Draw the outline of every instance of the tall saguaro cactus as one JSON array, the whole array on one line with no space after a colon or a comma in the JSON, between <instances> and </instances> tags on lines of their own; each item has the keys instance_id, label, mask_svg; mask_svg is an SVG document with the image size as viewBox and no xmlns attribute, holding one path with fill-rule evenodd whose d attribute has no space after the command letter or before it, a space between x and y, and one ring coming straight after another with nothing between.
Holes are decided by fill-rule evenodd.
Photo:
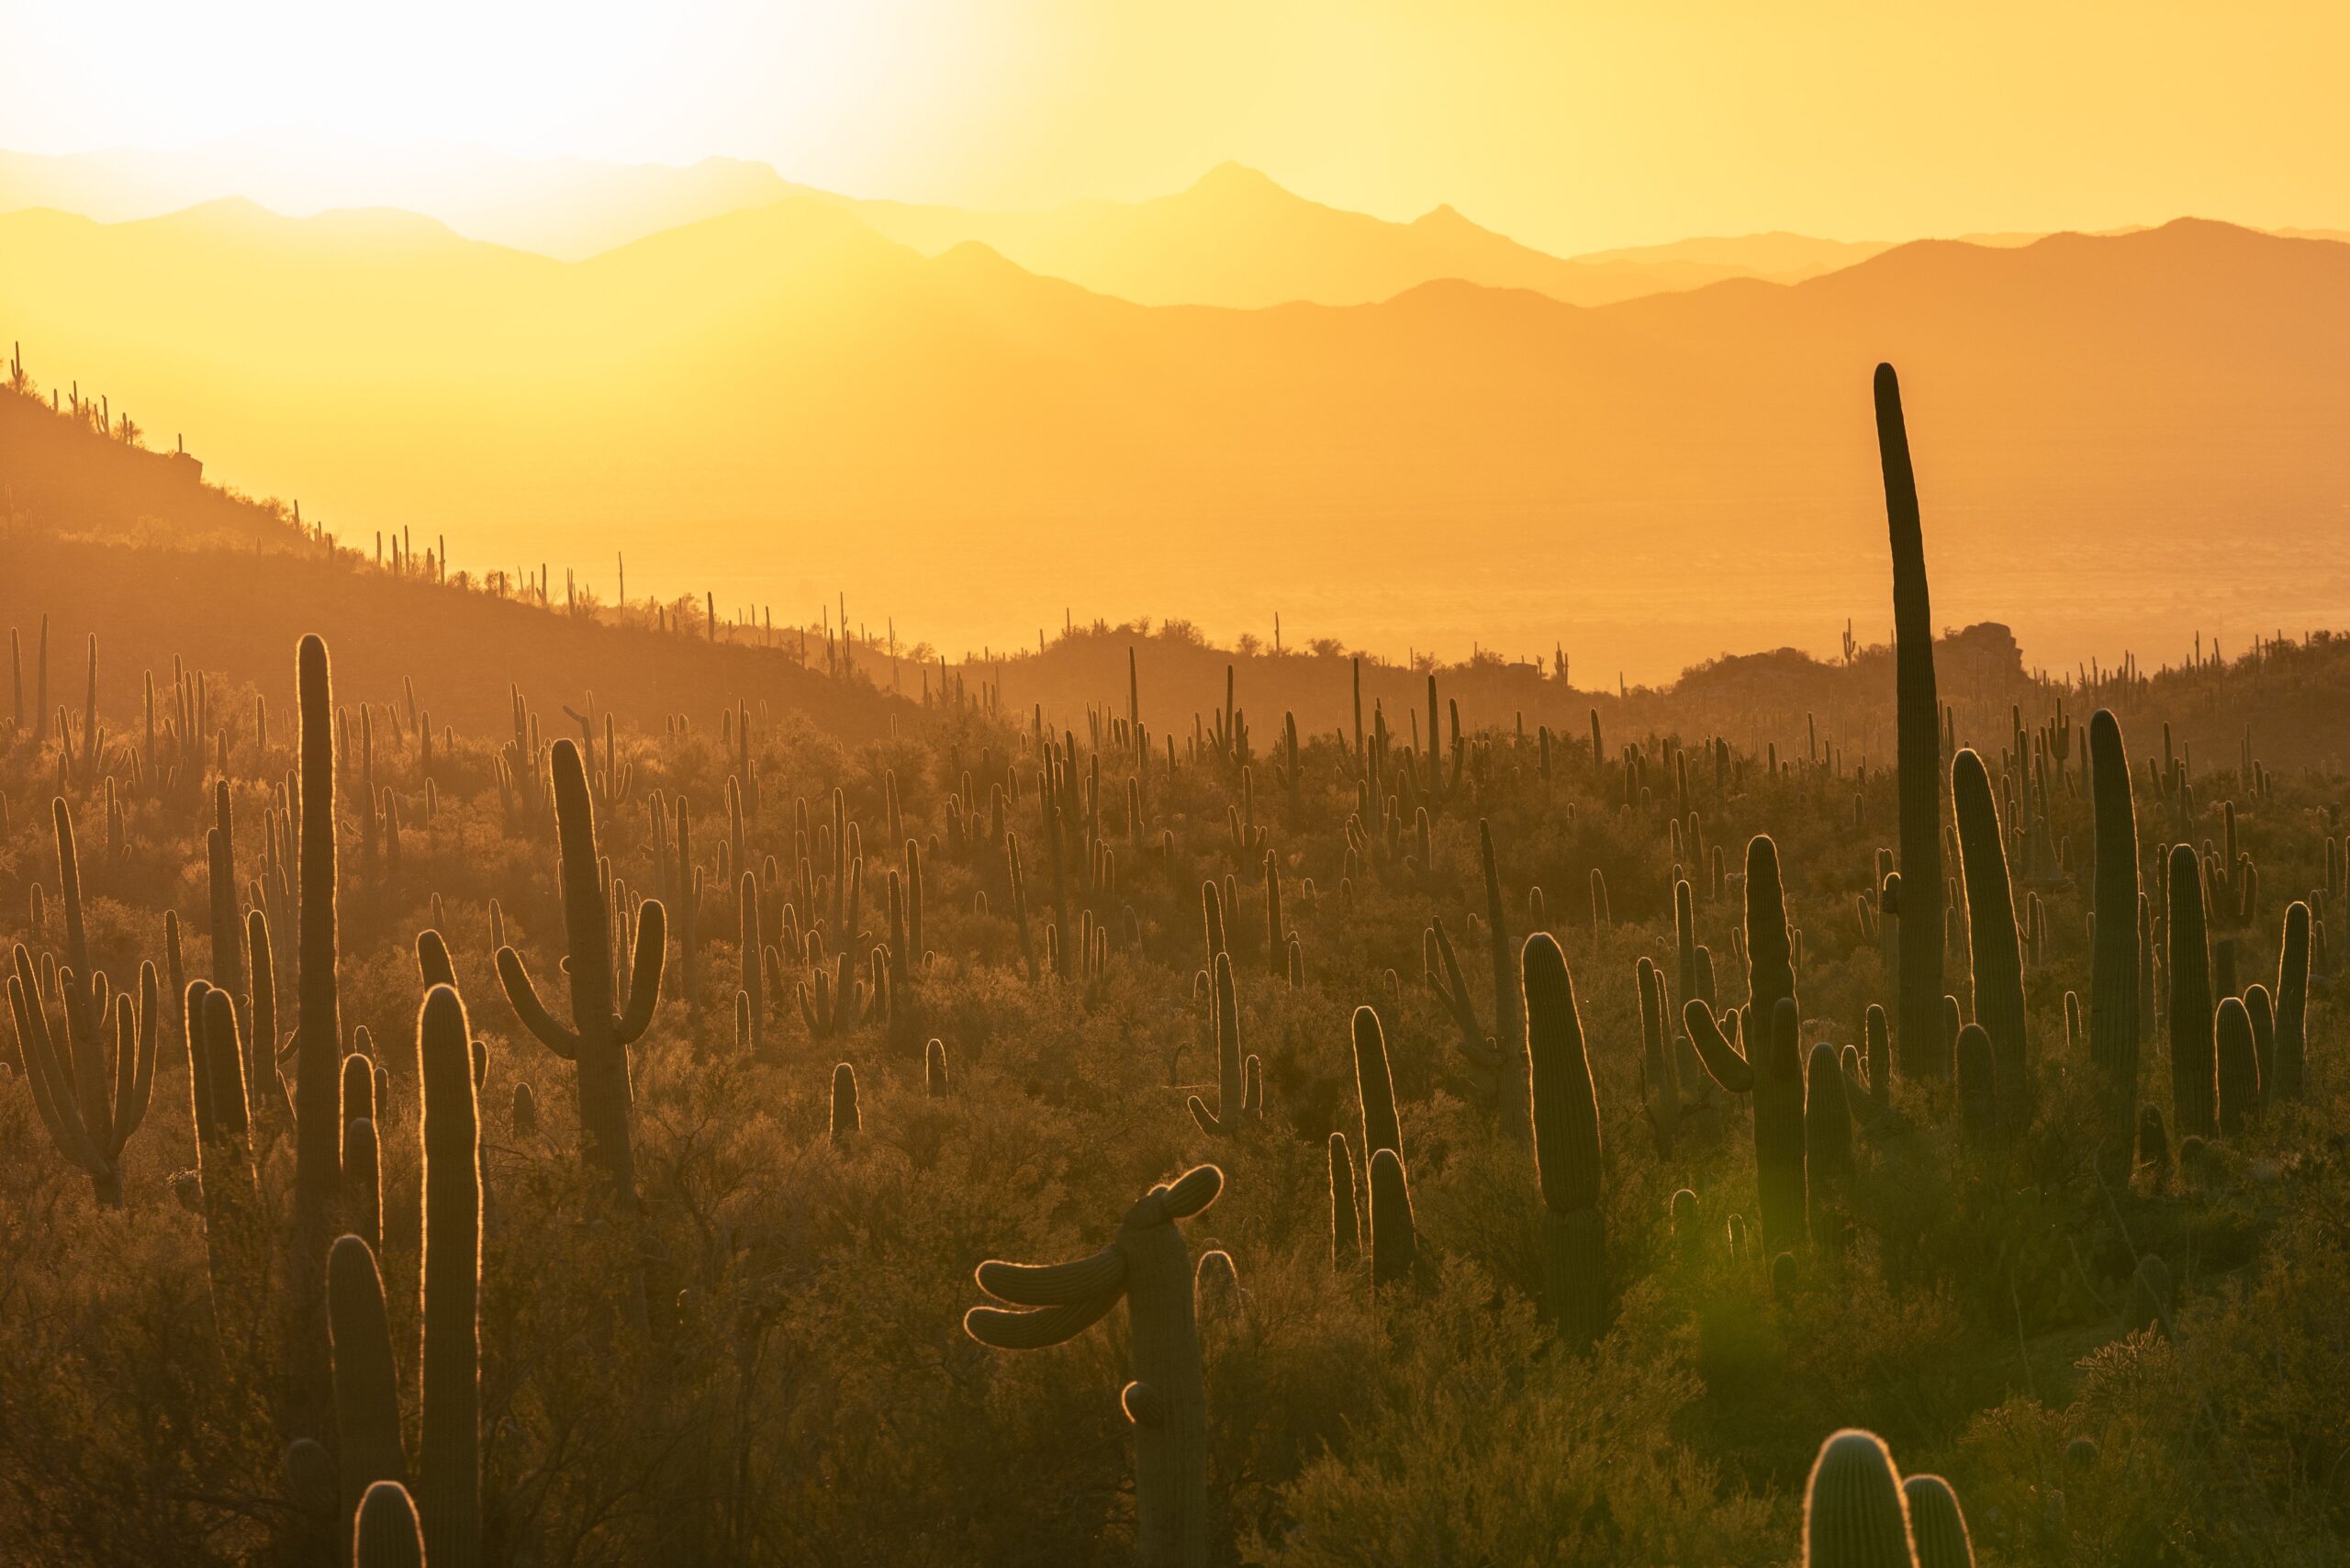
<instances>
[{"instance_id":1,"label":"tall saguaro cactus","mask_svg":"<svg viewBox=\"0 0 2350 1568\"><path fill-rule=\"evenodd\" d=\"M963 1324L972 1338L1001 1350L1029 1350L1064 1343L1107 1315L1123 1297L1128 1305L1134 1378L1124 1389L1121 1401L1136 1432L1139 1561L1144 1568L1203 1568L1209 1559L1204 1376L1194 1314L1193 1284L1189 1251L1178 1222L1203 1211L1222 1190L1223 1172L1205 1164L1151 1190L1127 1210L1109 1245L1087 1259L1055 1265L1028 1265L991 1260L979 1265L977 1282L985 1293L1023 1311L982 1305L967 1311Z\"/></svg>"},{"instance_id":2,"label":"tall saguaro cactus","mask_svg":"<svg viewBox=\"0 0 2350 1568\"><path fill-rule=\"evenodd\" d=\"M1890 364L1880 364L1874 374L1874 402L1892 554L1896 636L1899 868L1901 879L1898 933L1899 967L1896 1017L1895 1057L1902 1074L1926 1079L1947 1078L1950 1067L1942 1046L1942 1020L1944 887L1941 855L1939 714L1933 658L1933 632L1918 496L1896 372Z\"/></svg>"},{"instance_id":3,"label":"tall saguaro cactus","mask_svg":"<svg viewBox=\"0 0 2350 1568\"><path fill-rule=\"evenodd\" d=\"M626 1213L636 1207L627 1050L650 1027L665 965L666 923L662 903L649 899L640 906L631 982L624 1012L615 1005L610 922L604 870L597 853L592 801L580 752L568 738L554 743L552 758L559 854L558 875L565 914L568 955L564 964L569 981L574 1023L566 1028L543 1006L519 953L509 945L495 956L501 984L524 1026L550 1049L576 1066L580 1121L590 1140L590 1157L608 1178L617 1204Z\"/></svg>"},{"instance_id":4,"label":"tall saguaro cactus","mask_svg":"<svg viewBox=\"0 0 2350 1568\"><path fill-rule=\"evenodd\" d=\"M456 990L442 983L430 990L420 1008L419 1028L422 1075L423 1211L423 1333L420 1382L422 1442L418 1481L428 1560L438 1568L475 1568L480 1560L479 1353L478 1314L482 1220L478 1111L468 1018Z\"/></svg>"},{"instance_id":5,"label":"tall saguaro cactus","mask_svg":"<svg viewBox=\"0 0 2350 1568\"><path fill-rule=\"evenodd\" d=\"M2107 1159L2117 1172L2126 1171L2136 1111L2141 1033L2141 902L2138 846L2129 767L2119 722L2108 709L2095 711L2088 725L2088 756L2094 820L2093 888L2095 927L2089 1029L2090 1061L2101 1079L2103 1144Z\"/></svg>"},{"instance_id":6,"label":"tall saguaro cactus","mask_svg":"<svg viewBox=\"0 0 2350 1568\"><path fill-rule=\"evenodd\" d=\"M293 1212L287 1237L288 1316L295 1436L324 1439L332 1428L333 1389L323 1260L337 1232L342 1184L341 1091L342 1046L338 1001L334 712L328 651L319 636L303 636L297 653L300 751L299 922L295 1103L296 1138ZM274 1071L274 1023L268 1037L252 1042L257 1070ZM255 991L261 995L259 967L266 957L256 951Z\"/></svg>"},{"instance_id":7,"label":"tall saguaro cactus","mask_svg":"<svg viewBox=\"0 0 2350 1568\"><path fill-rule=\"evenodd\" d=\"M2215 1026L2202 871L2195 847L2182 843L2173 846L2168 866L2168 1020L2174 1104L2173 1126L2178 1137L2218 1136Z\"/></svg>"},{"instance_id":8,"label":"tall saguaro cactus","mask_svg":"<svg viewBox=\"0 0 2350 1568\"><path fill-rule=\"evenodd\" d=\"M2020 1137L2030 1116L2026 1053L2026 1018L2020 941L2000 823L1987 772L1979 756L1971 747L1960 750L1952 767L1953 794L1969 923L1975 1018L1989 1039L1992 1053L1994 1097L2003 1137Z\"/></svg>"},{"instance_id":9,"label":"tall saguaro cactus","mask_svg":"<svg viewBox=\"0 0 2350 1568\"><path fill-rule=\"evenodd\" d=\"M1523 992L1529 1068L1535 1162L1546 1209L1543 1234L1544 1311L1558 1322L1562 1337L1581 1349L1595 1342L1605 1328L1607 1286L1604 1220L1599 1209L1602 1136L1597 1103L1570 971L1557 942L1545 933L1528 936L1522 954Z\"/></svg>"}]
</instances>

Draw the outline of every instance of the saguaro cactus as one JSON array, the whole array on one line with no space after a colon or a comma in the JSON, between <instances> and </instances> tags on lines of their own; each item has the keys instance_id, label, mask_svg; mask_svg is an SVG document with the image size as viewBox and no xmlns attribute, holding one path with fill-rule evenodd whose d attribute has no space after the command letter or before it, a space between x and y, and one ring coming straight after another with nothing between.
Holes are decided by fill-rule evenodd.
<instances>
[{"instance_id":1,"label":"saguaro cactus","mask_svg":"<svg viewBox=\"0 0 2350 1568\"><path fill-rule=\"evenodd\" d=\"M2140 1016L2140 874L2131 778L2120 725L2109 710L2098 709L2088 724L2089 767L2094 814L2094 897L2095 935L2089 1031L2091 1061L2102 1081L2107 1159L2118 1168L2126 1156L2137 1098L2140 1043L2145 1020Z\"/></svg>"},{"instance_id":2,"label":"saguaro cactus","mask_svg":"<svg viewBox=\"0 0 2350 1568\"><path fill-rule=\"evenodd\" d=\"M39 990L38 971L27 946L15 946L7 992L27 1077L39 1118L58 1151L90 1178L96 1203L115 1209L122 1206L122 1154L128 1139L141 1123L151 1098L160 1021L159 979L152 962L142 964L135 1013L129 995L114 996L107 1024L97 1025L86 1047L73 1039L71 1014L63 1028L53 1028ZM83 978L67 969L58 979L70 1000L83 985Z\"/></svg>"},{"instance_id":3,"label":"saguaro cactus","mask_svg":"<svg viewBox=\"0 0 2350 1568\"><path fill-rule=\"evenodd\" d=\"M1725 1092L1753 1095L1753 1137L1765 1255L1801 1247L1806 1229L1804 1070L1798 1044L1799 1016L1793 992L1793 971L1776 846L1767 835L1757 835L1748 846L1746 936L1751 1000L1744 1013L1747 1052L1742 1056L1726 1037L1707 1003L1694 998L1684 1012L1684 1024L1707 1073Z\"/></svg>"},{"instance_id":4,"label":"saguaro cactus","mask_svg":"<svg viewBox=\"0 0 2350 1568\"><path fill-rule=\"evenodd\" d=\"M1392 1149L1401 1156L1400 1126L1389 1058L1381 1022L1375 1011L1367 1005L1355 1008L1351 1026L1358 1097L1361 1118L1361 1146L1366 1162L1381 1148Z\"/></svg>"},{"instance_id":5,"label":"saguaro cactus","mask_svg":"<svg viewBox=\"0 0 2350 1568\"><path fill-rule=\"evenodd\" d=\"M1805 1568L1917 1568L1908 1506L1897 1473L1883 1441L1869 1432L1849 1428L1832 1434L1822 1445L1807 1484L1802 1561Z\"/></svg>"},{"instance_id":6,"label":"saguaro cactus","mask_svg":"<svg viewBox=\"0 0 2350 1568\"><path fill-rule=\"evenodd\" d=\"M1530 1073L1535 1163L1546 1210L1543 1231L1543 1310L1558 1323L1562 1338L1580 1348L1594 1344L1605 1330L1608 1287L1603 1217L1599 1210L1602 1127L1570 970L1555 939L1539 933L1528 938L1522 952L1523 996Z\"/></svg>"},{"instance_id":7,"label":"saguaro cactus","mask_svg":"<svg viewBox=\"0 0 2350 1568\"><path fill-rule=\"evenodd\" d=\"M1234 969L1228 952L1218 951L1214 958L1213 1024L1217 1044L1219 1098L1217 1109L1212 1112L1197 1094L1187 1098L1190 1113L1203 1131L1216 1137L1228 1137L1260 1119L1262 1109L1262 1068L1259 1057L1242 1055Z\"/></svg>"},{"instance_id":8,"label":"saguaro cactus","mask_svg":"<svg viewBox=\"0 0 2350 1568\"><path fill-rule=\"evenodd\" d=\"M1343 1272L1354 1265L1361 1255L1361 1238L1358 1186L1349 1149L1344 1133L1333 1131L1327 1139L1331 1217L1331 1256L1334 1268Z\"/></svg>"},{"instance_id":9,"label":"saguaro cactus","mask_svg":"<svg viewBox=\"0 0 2350 1568\"><path fill-rule=\"evenodd\" d=\"M481 1555L478 1307L482 1221L478 1109L468 1020L457 991L445 984L432 987L420 1007L419 1028L422 1072L423 1214L423 1334L420 1379L421 1445L419 1485L429 1560L437 1568L474 1568Z\"/></svg>"},{"instance_id":10,"label":"saguaro cactus","mask_svg":"<svg viewBox=\"0 0 2350 1568\"><path fill-rule=\"evenodd\" d=\"M1193 1283L1189 1253L1178 1222L1203 1211L1222 1190L1223 1172L1208 1164L1153 1189L1128 1209L1109 1246L1087 1259L1056 1265L1026 1265L991 1260L979 1265L976 1281L988 1294L1024 1311L976 1305L965 1315L964 1327L974 1338L1001 1350L1026 1350L1064 1343L1127 1301L1134 1377L1122 1392L1122 1404L1136 1430L1138 1558L1144 1568L1204 1568L1209 1557L1204 1378L1193 1305Z\"/></svg>"},{"instance_id":11,"label":"saguaro cactus","mask_svg":"<svg viewBox=\"0 0 2350 1568\"><path fill-rule=\"evenodd\" d=\"M1417 1275L1419 1260L1416 1222L1405 1169L1397 1149L1382 1148L1374 1150L1369 1161L1370 1226L1372 1283L1375 1288L1409 1282Z\"/></svg>"},{"instance_id":12,"label":"saguaro cactus","mask_svg":"<svg viewBox=\"0 0 2350 1568\"><path fill-rule=\"evenodd\" d=\"M1891 364L1879 364L1874 375L1875 412L1892 554L1896 635L1899 872L1902 877L1898 926L1899 969L1896 1017L1895 1056L1902 1073L1930 1079L1947 1078L1950 1069L1941 1047L1944 889L1941 853L1940 791L1941 728L1933 659L1933 633L1919 502L1897 381Z\"/></svg>"},{"instance_id":13,"label":"saguaro cactus","mask_svg":"<svg viewBox=\"0 0 2350 1568\"><path fill-rule=\"evenodd\" d=\"M666 920L662 903L648 899L639 906L633 967L624 1012L616 1008L608 890L597 851L592 801L579 751L565 738L552 748L561 890L565 912L573 1025L566 1029L543 1006L519 954L510 946L499 948L496 962L503 988L524 1026L555 1054L575 1063L580 1119L590 1141L590 1156L609 1179L615 1201L624 1212L635 1210L636 1191L630 1123L631 1092L627 1051L650 1027L665 966Z\"/></svg>"},{"instance_id":14,"label":"saguaro cactus","mask_svg":"<svg viewBox=\"0 0 2350 1568\"><path fill-rule=\"evenodd\" d=\"M1988 1037L1992 1057L1994 1097L2001 1136L2010 1139L2022 1136L2031 1115L2026 1046L2026 1019L2020 947L2000 824L1988 775L1979 756L1970 747L1959 751L1952 767L1953 793L1969 924L1975 1020Z\"/></svg>"},{"instance_id":15,"label":"saguaro cactus","mask_svg":"<svg viewBox=\"0 0 2350 1568\"><path fill-rule=\"evenodd\" d=\"M1903 1482L1903 1490L1910 1517L1919 1568L1975 1568L1975 1558L1964 1517L1952 1486L1939 1475L1913 1475Z\"/></svg>"},{"instance_id":16,"label":"saguaro cactus","mask_svg":"<svg viewBox=\"0 0 2350 1568\"><path fill-rule=\"evenodd\" d=\"M325 1271L331 1332L334 1408L338 1443L343 1519L353 1520L366 1490L376 1482L406 1483L408 1471L398 1409L398 1378L391 1349L381 1277L372 1252L357 1236L343 1236L332 1245Z\"/></svg>"},{"instance_id":17,"label":"saguaro cactus","mask_svg":"<svg viewBox=\"0 0 2350 1568\"><path fill-rule=\"evenodd\" d=\"M352 1551L355 1568L424 1568L425 1557L417 1513L408 1491L396 1480L376 1481L367 1488L357 1509Z\"/></svg>"},{"instance_id":18,"label":"saguaro cactus","mask_svg":"<svg viewBox=\"0 0 2350 1568\"><path fill-rule=\"evenodd\" d=\"M2298 1098L2304 1088L2306 1056L2306 1023L2311 957L2311 912L2308 903L2297 901L2289 906L2285 918L2275 1000L2275 1082L2268 1087L2270 1099Z\"/></svg>"},{"instance_id":19,"label":"saguaro cactus","mask_svg":"<svg viewBox=\"0 0 2350 1568\"><path fill-rule=\"evenodd\" d=\"M2179 1137L2217 1136L2217 1117L2214 1021L2202 873L2195 847L2182 843L2172 848L2169 865L2168 962L2169 997L2168 1015L2174 1104L2172 1124Z\"/></svg>"},{"instance_id":20,"label":"saguaro cactus","mask_svg":"<svg viewBox=\"0 0 2350 1568\"><path fill-rule=\"evenodd\" d=\"M297 1435L323 1437L333 1416L334 1405L324 1280L319 1263L337 1232L342 1186L341 1089L342 1042L338 1002L334 713L328 652L321 638L303 636L297 650L301 800L296 1053L294 1203L287 1239L288 1317ZM274 1001L266 1036L252 1041L255 1070L275 1079ZM253 954L254 1027L262 1030L266 944L257 944Z\"/></svg>"}]
</instances>

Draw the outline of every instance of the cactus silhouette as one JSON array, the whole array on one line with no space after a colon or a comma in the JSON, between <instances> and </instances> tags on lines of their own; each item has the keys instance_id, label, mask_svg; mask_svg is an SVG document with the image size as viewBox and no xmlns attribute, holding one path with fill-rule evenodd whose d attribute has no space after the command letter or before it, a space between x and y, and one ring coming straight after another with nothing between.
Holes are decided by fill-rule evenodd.
<instances>
[{"instance_id":1,"label":"cactus silhouette","mask_svg":"<svg viewBox=\"0 0 2350 1568\"><path fill-rule=\"evenodd\" d=\"M1950 1065L1942 1058L1939 1008L1942 994L1943 884L1940 812L1941 746L1933 653L1933 633L1918 497L1897 379L1891 364L1879 364L1874 375L1875 412L1893 560L1897 678L1897 741L1899 790L1899 962L1895 1014L1895 1058L1901 1074L1929 1079L1947 1078Z\"/></svg>"},{"instance_id":2,"label":"cactus silhouette","mask_svg":"<svg viewBox=\"0 0 2350 1568\"><path fill-rule=\"evenodd\" d=\"M1217 1109L1212 1112L1199 1096L1188 1096L1187 1106L1201 1129L1215 1137L1228 1137L1260 1120L1262 1113L1262 1065L1254 1055L1244 1057L1241 1047L1235 975L1229 952L1218 951L1213 960L1212 1022L1217 1047L1219 1093Z\"/></svg>"},{"instance_id":3,"label":"cactus silhouette","mask_svg":"<svg viewBox=\"0 0 2350 1568\"><path fill-rule=\"evenodd\" d=\"M1804 1506L1803 1568L1916 1568L1917 1559L1902 1484L1884 1442L1869 1432L1848 1428L1831 1435L1821 1446L1807 1481Z\"/></svg>"},{"instance_id":4,"label":"cactus silhouette","mask_svg":"<svg viewBox=\"0 0 2350 1568\"><path fill-rule=\"evenodd\" d=\"M352 1559L356 1568L424 1568L426 1560L417 1512L406 1488L396 1479L376 1480L365 1489L355 1514Z\"/></svg>"},{"instance_id":5,"label":"cactus silhouette","mask_svg":"<svg viewBox=\"0 0 2350 1568\"><path fill-rule=\"evenodd\" d=\"M2098 709L2088 726L2088 757L2094 814L2094 945L2089 1028L2091 1062L2102 1081L2107 1159L2112 1163L2128 1146L2132 1116L2137 1103L2140 1040L2147 1020L2140 1016L2141 986L2152 978L2140 974L2140 879L2134 809L2126 755L2118 721L2109 710Z\"/></svg>"},{"instance_id":6,"label":"cactus silhouette","mask_svg":"<svg viewBox=\"0 0 2350 1568\"><path fill-rule=\"evenodd\" d=\"M1903 1491L1909 1512L1919 1568L1975 1568L1975 1557L1966 1523L1954 1491L1941 1476L1915 1474L1903 1481Z\"/></svg>"},{"instance_id":7,"label":"cactus silhouette","mask_svg":"<svg viewBox=\"0 0 2350 1568\"><path fill-rule=\"evenodd\" d=\"M51 1024L35 967L27 946L17 943L6 989L27 1079L39 1118L60 1154L89 1177L96 1203L114 1209L123 1205L122 1159L126 1143L141 1123L152 1097L161 1010L157 972L151 961L141 965L138 995L115 994L106 1022L89 1025L94 1036L84 1047L73 1038L72 1014L77 992L84 1008L96 1006L72 969L60 972L61 986L67 997L67 1020L62 1028Z\"/></svg>"},{"instance_id":8,"label":"cactus silhouette","mask_svg":"<svg viewBox=\"0 0 2350 1568\"><path fill-rule=\"evenodd\" d=\"M2168 975L2169 980L2168 1017L2173 1091L2173 1127L2179 1137L2212 1137L2218 1134L2214 1020L2201 863L2191 845L2174 846L2169 861Z\"/></svg>"},{"instance_id":9,"label":"cactus silhouette","mask_svg":"<svg viewBox=\"0 0 2350 1568\"><path fill-rule=\"evenodd\" d=\"M624 1011L615 1005L611 933L605 873L598 856L592 803L580 753L566 738L554 744L552 758L561 886L569 948L563 967L569 977L573 1019L569 1028L556 1021L542 1002L519 953L509 946L498 949L496 963L502 985L521 1023L543 1045L575 1065L581 1124L589 1139L589 1156L605 1174L621 1209L632 1213L636 1201L628 1051L650 1025L660 990L666 945L665 912L659 901L646 900L639 907L632 969Z\"/></svg>"},{"instance_id":10,"label":"cactus silhouette","mask_svg":"<svg viewBox=\"0 0 2350 1568\"><path fill-rule=\"evenodd\" d=\"M1559 946L1549 935L1537 933L1527 940L1522 953L1523 998L1530 1070L1535 1162L1546 1211L1542 1235L1544 1308L1571 1344L1587 1348L1604 1332L1608 1292L1604 1219L1599 1210L1602 1126L1570 970Z\"/></svg>"},{"instance_id":11,"label":"cactus silhouette","mask_svg":"<svg viewBox=\"0 0 2350 1568\"><path fill-rule=\"evenodd\" d=\"M1021 1310L982 1305L967 1311L963 1324L973 1338L1002 1350L1027 1350L1065 1343L1126 1300L1134 1374L1121 1396L1136 1434L1137 1534L1143 1568L1203 1568L1209 1560L1205 1386L1194 1311L1193 1280L1187 1247L1178 1223L1207 1208L1224 1186L1223 1171L1209 1164L1153 1188L1126 1211L1110 1245L1085 1260L1049 1266L985 1261L975 1276L983 1292Z\"/></svg>"},{"instance_id":12,"label":"cactus silhouette","mask_svg":"<svg viewBox=\"0 0 2350 1568\"><path fill-rule=\"evenodd\" d=\"M1990 1047L1993 1094L2000 1135L2011 1139L2021 1136L2031 1115L2027 1074L2025 1003L2020 949L2000 824L1986 769L1972 747L1959 751L1952 767L1953 794L1969 926L1975 1016Z\"/></svg>"}]
</instances>

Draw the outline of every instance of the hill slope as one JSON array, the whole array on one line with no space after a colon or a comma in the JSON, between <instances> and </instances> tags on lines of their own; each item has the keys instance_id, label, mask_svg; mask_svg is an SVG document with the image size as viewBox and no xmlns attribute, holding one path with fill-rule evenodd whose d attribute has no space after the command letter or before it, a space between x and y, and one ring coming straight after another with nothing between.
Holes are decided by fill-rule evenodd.
<instances>
[{"instance_id":1,"label":"hill slope","mask_svg":"<svg viewBox=\"0 0 2350 1568\"><path fill-rule=\"evenodd\" d=\"M806 197L673 230L580 263L557 263L377 215L298 221L222 208L113 227L44 213L0 217L0 297L36 365L68 362L148 423L188 431L223 477L300 496L358 535L399 523L450 536L462 561L582 565L608 590L601 563L632 545L648 561L642 586L778 606L796 622L840 588L960 650L1020 642L1069 607L1121 617L1180 605L1213 627L1339 633L1386 649L1569 651L1651 678L1728 646L1820 644L1882 598L1885 546L1866 390L1869 365L1889 356L1906 372L1944 621L2003 618L2052 659L2165 654L2196 625L2242 632L2322 622L2350 589L2332 551L2350 469L2350 247L2188 221L2120 238L2056 237L2014 250L1924 242L1791 287L1745 280L1587 311L1529 292L1433 283L1370 307L1144 308L1040 277L972 244L928 259ZM352 226L396 228L396 264L344 245ZM1744 591L1693 593L1729 574Z\"/></svg>"}]
</instances>

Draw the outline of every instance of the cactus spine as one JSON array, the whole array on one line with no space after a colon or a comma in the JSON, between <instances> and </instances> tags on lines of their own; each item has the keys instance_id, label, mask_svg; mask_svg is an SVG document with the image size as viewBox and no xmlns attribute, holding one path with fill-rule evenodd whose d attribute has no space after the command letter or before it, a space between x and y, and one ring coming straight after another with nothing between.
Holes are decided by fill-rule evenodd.
<instances>
[{"instance_id":1,"label":"cactus spine","mask_svg":"<svg viewBox=\"0 0 2350 1568\"><path fill-rule=\"evenodd\" d=\"M1523 1000L1530 1071L1534 1158L1546 1210L1543 1232L1543 1306L1569 1344L1587 1349L1604 1333L1608 1289L1603 1216L1599 1209L1602 1136L1596 1099L1571 974L1556 940L1539 932L1527 939L1522 954Z\"/></svg>"},{"instance_id":2,"label":"cactus spine","mask_svg":"<svg viewBox=\"0 0 2350 1568\"><path fill-rule=\"evenodd\" d=\"M1204 1377L1194 1312L1193 1275L1180 1222L1212 1204L1225 1179L1213 1165L1195 1168L1170 1183L1157 1185L1127 1210L1109 1247L1080 1261L1038 1266L989 1260L979 1266L976 1281L988 1294L1024 1311L976 1305L964 1316L965 1330L980 1342L1003 1350L1035 1349L1067 1342L1126 1300L1134 1376L1122 1392L1122 1403L1136 1434L1137 1534L1142 1568L1205 1568L1209 1556Z\"/></svg>"},{"instance_id":3,"label":"cactus spine","mask_svg":"<svg viewBox=\"0 0 2350 1568\"><path fill-rule=\"evenodd\" d=\"M1941 1080L1950 1073L1941 1047L1944 890L1940 823L1940 728L1932 646L1933 633L1918 497L1896 373L1890 364L1880 364L1874 374L1874 400L1893 563L1896 637L1900 896L1895 1043L1899 1069L1905 1075Z\"/></svg>"}]
</instances>

